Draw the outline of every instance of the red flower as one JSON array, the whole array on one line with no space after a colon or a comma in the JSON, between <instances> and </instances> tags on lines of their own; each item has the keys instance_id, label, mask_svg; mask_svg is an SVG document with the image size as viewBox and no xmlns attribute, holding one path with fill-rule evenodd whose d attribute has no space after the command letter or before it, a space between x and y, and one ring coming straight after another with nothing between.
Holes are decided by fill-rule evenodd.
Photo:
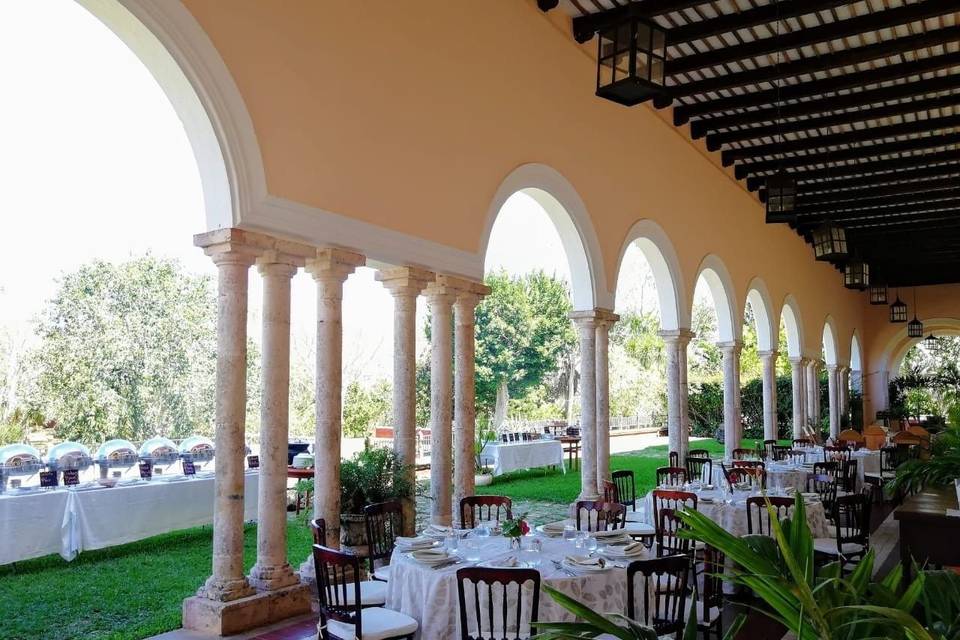
<instances>
[{"instance_id":1,"label":"red flower","mask_svg":"<svg viewBox=\"0 0 960 640\"><path fill-rule=\"evenodd\" d=\"M523 535L529 534L530 528L527 522L521 519L520 524L520 528Z\"/></svg>"}]
</instances>

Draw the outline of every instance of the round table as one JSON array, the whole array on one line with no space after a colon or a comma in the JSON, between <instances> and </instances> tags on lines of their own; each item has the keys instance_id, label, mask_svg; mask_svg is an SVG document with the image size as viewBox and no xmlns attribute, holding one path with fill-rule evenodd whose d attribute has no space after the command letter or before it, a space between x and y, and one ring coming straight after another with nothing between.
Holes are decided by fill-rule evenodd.
<instances>
[{"instance_id":1,"label":"round table","mask_svg":"<svg viewBox=\"0 0 960 640\"><path fill-rule=\"evenodd\" d=\"M797 491L803 492L807 490L807 478L812 472L812 468L800 466L782 462L766 462L764 467L767 475L767 489L774 490L792 488ZM727 483L719 462L713 469L712 485L721 488L726 487Z\"/></svg>"},{"instance_id":2,"label":"round table","mask_svg":"<svg viewBox=\"0 0 960 640\"><path fill-rule=\"evenodd\" d=\"M386 607L409 615L419 622L418 638L426 640L446 640L459 637L459 606L455 573L458 569L467 566L476 566L477 562L466 562L434 569L414 561L403 551L395 549L390 562L391 574L387 589ZM567 555L586 555L586 550L575 548L573 542L536 534L542 544L541 563L537 568L541 575L541 583L557 589L598 610L627 614L626 569L619 567L610 567L601 572L572 576L554 565L554 560L560 561ZM514 556L523 560L523 554L509 548L509 541L500 535L479 540L479 566ZM538 620L572 622L576 619L545 593L540 593ZM645 550L633 560L654 557L655 551ZM461 557L465 555L463 539L457 552ZM527 536L522 540L525 548L534 536ZM625 567L626 561L617 560L617 564Z\"/></svg>"}]
</instances>

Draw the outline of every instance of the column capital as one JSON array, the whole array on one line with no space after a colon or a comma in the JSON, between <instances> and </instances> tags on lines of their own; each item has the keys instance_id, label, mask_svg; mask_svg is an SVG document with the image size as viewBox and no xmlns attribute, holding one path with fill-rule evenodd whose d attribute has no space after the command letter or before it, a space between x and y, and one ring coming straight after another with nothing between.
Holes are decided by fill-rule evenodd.
<instances>
[{"instance_id":1,"label":"column capital","mask_svg":"<svg viewBox=\"0 0 960 640\"><path fill-rule=\"evenodd\" d=\"M688 344L697 334L689 329L679 329L675 330L662 330L657 333L663 339L665 343L678 343L684 345Z\"/></svg>"},{"instance_id":2,"label":"column capital","mask_svg":"<svg viewBox=\"0 0 960 640\"><path fill-rule=\"evenodd\" d=\"M827 371L831 373L837 373L841 372L843 368L842 365L836 364L827 364L826 367Z\"/></svg>"},{"instance_id":3,"label":"column capital","mask_svg":"<svg viewBox=\"0 0 960 640\"><path fill-rule=\"evenodd\" d=\"M416 267L398 266L378 270L375 275L375 279L383 284L386 289L395 297L417 297L423 292L427 285L435 280L436 273Z\"/></svg>"},{"instance_id":4,"label":"column capital","mask_svg":"<svg viewBox=\"0 0 960 640\"><path fill-rule=\"evenodd\" d=\"M799 365L802 367L806 367L810 363L810 359L803 356L790 356L788 359L792 364Z\"/></svg>"},{"instance_id":5,"label":"column capital","mask_svg":"<svg viewBox=\"0 0 960 640\"><path fill-rule=\"evenodd\" d=\"M292 278L300 267L304 266L305 260L301 257L272 250L268 250L260 254L256 261L259 273L263 276L267 276L274 275Z\"/></svg>"},{"instance_id":6,"label":"column capital","mask_svg":"<svg viewBox=\"0 0 960 640\"><path fill-rule=\"evenodd\" d=\"M779 351L775 350L761 350L757 352L760 358L768 358L777 359L779 355Z\"/></svg>"},{"instance_id":7,"label":"column capital","mask_svg":"<svg viewBox=\"0 0 960 640\"><path fill-rule=\"evenodd\" d=\"M302 243L278 238L265 234L233 227L214 230L195 235L193 239L194 245L204 249L208 255L233 251L244 253L257 257L265 253L273 251L286 256L290 259L303 260L313 257L316 253L316 248ZM297 266L303 266L301 261Z\"/></svg>"},{"instance_id":8,"label":"column capital","mask_svg":"<svg viewBox=\"0 0 960 640\"><path fill-rule=\"evenodd\" d=\"M740 340L734 340L730 341L720 341L716 343L716 346L720 348L723 351L740 352L743 347L743 342Z\"/></svg>"},{"instance_id":9,"label":"column capital","mask_svg":"<svg viewBox=\"0 0 960 640\"><path fill-rule=\"evenodd\" d=\"M596 308L592 309L571 311L568 316L572 321L578 324L596 325L610 326L619 320L620 316L610 310L601 308Z\"/></svg>"},{"instance_id":10,"label":"column capital","mask_svg":"<svg viewBox=\"0 0 960 640\"><path fill-rule=\"evenodd\" d=\"M365 265L367 259L361 254L344 249L327 247L316 250L315 255L306 260L306 270L318 281L338 281L342 283L357 267Z\"/></svg>"}]
</instances>

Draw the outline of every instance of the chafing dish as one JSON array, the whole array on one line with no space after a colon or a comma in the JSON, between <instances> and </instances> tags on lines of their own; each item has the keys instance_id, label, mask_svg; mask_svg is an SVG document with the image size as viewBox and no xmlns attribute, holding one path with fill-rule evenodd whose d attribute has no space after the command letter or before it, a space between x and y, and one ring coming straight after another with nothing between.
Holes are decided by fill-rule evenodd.
<instances>
[{"instance_id":1,"label":"chafing dish","mask_svg":"<svg viewBox=\"0 0 960 640\"><path fill-rule=\"evenodd\" d=\"M102 444L97 451L95 460L100 469L100 478L107 478L108 470L115 469L121 469L126 470L138 464L139 460L137 450L131 442L123 439L112 439Z\"/></svg>"},{"instance_id":2,"label":"chafing dish","mask_svg":"<svg viewBox=\"0 0 960 640\"><path fill-rule=\"evenodd\" d=\"M15 476L30 476L39 472L44 466L39 451L30 445L22 444L12 444L0 448L0 493L5 492L8 479Z\"/></svg>"},{"instance_id":3,"label":"chafing dish","mask_svg":"<svg viewBox=\"0 0 960 640\"><path fill-rule=\"evenodd\" d=\"M213 460L215 456L215 451L214 442L208 438L195 435L185 439L180 443L179 451L181 459L193 462L196 465L201 466Z\"/></svg>"},{"instance_id":4,"label":"chafing dish","mask_svg":"<svg viewBox=\"0 0 960 640\"><path fill-rule=\"evenodd\" d=\"M79 443L67 441L59 444L53 447L48 451L46 459L48 468L52 471L59 473L68 470L76 470L81 472L89 468L93 465L93 460L87 447Z\"/></svg>"},{"instance_id":5,"label":"chafing dish","mask_svg":"<svg viewBox=\"0 0 960 640\"><path fill-rule=\"evenodd\" d=\"M166 466L174 463L178 461L180 457L180 453L176 444L171 440L167 438L158 436L150 439L143 443L139 451L139 459L144 462L149 462L154 466Z\"/></svg>"}]
</instances>

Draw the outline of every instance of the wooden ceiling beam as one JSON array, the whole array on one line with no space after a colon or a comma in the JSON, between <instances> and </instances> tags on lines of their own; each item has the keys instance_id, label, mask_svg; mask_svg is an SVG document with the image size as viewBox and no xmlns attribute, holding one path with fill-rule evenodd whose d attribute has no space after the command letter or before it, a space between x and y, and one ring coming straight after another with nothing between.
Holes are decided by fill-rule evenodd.
<instances>
[{"instance_id":1,"label":"wooden ceiling beam","mask_svg":"<svg viewBox=\"0 0 960 640\"><path fill-rule=\"evenodd\" d=\"M572 24L574 37L577 42L582 44L591 40L598 31L603 30L630 18L649 18L706 4L713 0L646 0L641 2L631 1L626 4L604 11L587 14L573 18Z\"/></svg>"},{"instance_id":2,"label":"wooden ceiling beam","mask_svg":"<svg viewBox=\"0 0 960 640\"><path fill-rule=\"evenodd\" d=\"M673 28L668 31L668 43L673 44L694 41L747 28L831 9L835 7L849 4L851 0L783 0L736 13L725 14L711 19L695 22Z\"/></svg>"},{"instance_id":3,"label":"wooden ceiling beam","mask_svg":"<svg viewBox=\"0 0 960 640\"><path fill-rule=\"evenodd\" d=\"M915 205L960 199L960 183L955 182L952 188L899 195L882 195L843 202L830 202L821 204L801 205L795 208L794 213L798 216L815 216L821 218L839 219L853 214L867 215L874 212L879 216L889 209L895 209Z\"/></svg>"},{"instance_id":4,"label":"wooden ceiling beam","mask_svg":"<svg viewBox=\"0 0 960 640\"><path fill-rule=\"evenodd\" d=\"M955 167L951 177L906 182L890 183L894 179L902 179L899 175L886 177L884 182L868 184L845 190L835 190L818 193L811 193L802 188L798 190L797 203L799 208L813 207L824 205L840 205L846 202L855 202L860 205L864 200L884 196L896 196L904 194L918 194L933 193L956 188L960 185L958 178L960 168ZM760 190L759 197L762 202L766 202L766 190Z\"/></svg>"},{"instance_id":5,"label":"wooden ceiling beam","mask_svg":"<svg viewBox=\"0 0 960 640\"><path fill-rule=\"evenodd\" d=\"M931 172L923 175L940 175L940 171L949 172L955 169L960 158L960 150L952 149L923 155L883 159L823 168L791 171L791 176L797 180L801 191L805 188L805 183L817 181L815 189L827 189L830 185L843 186L851 180L862 181L872 180L885 181L892 181L903 175L906 180L908 175L919 175L919 172ZM747 180L747 189L754 191L764 186L767 176L750 176Z\"/></svg>"}]
</instances>

